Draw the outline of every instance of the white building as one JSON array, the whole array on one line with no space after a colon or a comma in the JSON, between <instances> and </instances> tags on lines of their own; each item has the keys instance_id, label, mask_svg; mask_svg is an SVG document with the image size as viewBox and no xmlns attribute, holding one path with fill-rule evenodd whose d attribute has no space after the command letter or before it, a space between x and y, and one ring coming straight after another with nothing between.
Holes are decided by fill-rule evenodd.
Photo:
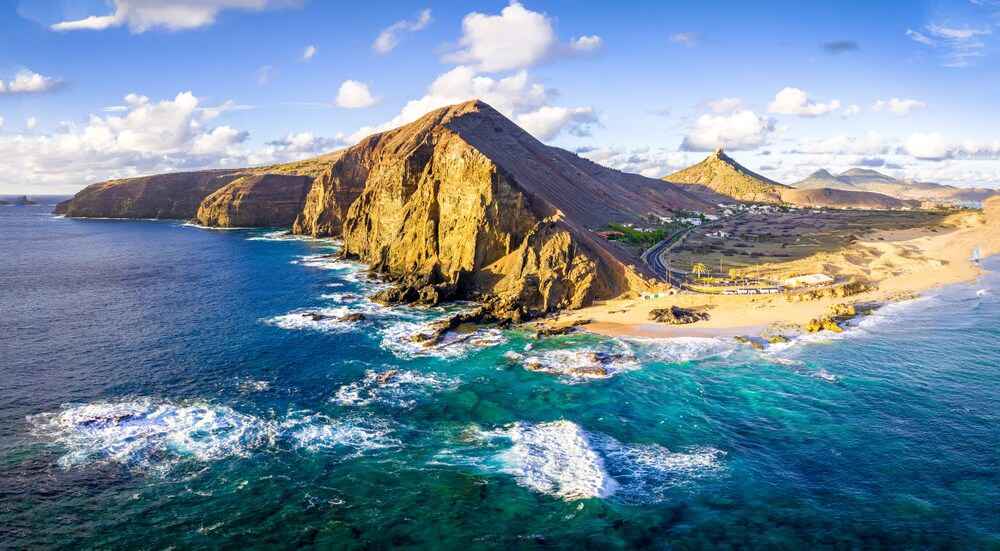
<instances>
[{"instance_id":1,"label":"white building","mask_svg":"<svg viewBox=\"0 0 1000 551\"><path fill-rule=\"evenodd\" d=\"M799 276L785 279L784 284L789 287L795 287L819 285L827 284L833 282L833 278L827 275L818 273L816 274L812 274Z\"/></svg>"}]
</instances>

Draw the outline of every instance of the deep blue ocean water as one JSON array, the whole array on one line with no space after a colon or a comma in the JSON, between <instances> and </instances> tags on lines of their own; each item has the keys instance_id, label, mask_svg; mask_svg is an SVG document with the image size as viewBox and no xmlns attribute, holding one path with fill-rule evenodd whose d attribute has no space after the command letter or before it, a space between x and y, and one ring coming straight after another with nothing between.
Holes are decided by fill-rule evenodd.
<instances>
[{"instance_id":1,"label":"deep blue ocean water","mask_svg":"<svg viewBox=\"0 0 1000 551\"><path fill-rule=\"evenodd\" d=\"M717 339L619 340L580 334L537 341L526 332L481 329L428 351L409 344L406 337L445 312L379 308L362 298L375 287L356 266L324 257L337 249L333 242L285 238L274 230L211 231L163 221L68 220L47 215L48 207L0 207L0 548L249 548L314 546L326 548L733 548L997 548L1000 540L1000 280L994 272L974 284L948 287L917 300L888 306L840 337L803 338L763 353ZM595 351L613 355L614 377L582 380L521 367L535 361L554 371L588 362ZM336 316L363 311L367 320L342 324ZM316 322L300 315L306 311L332 316ZM398 372L383 384L375 379L390 369Z\"/></svg>"}]
</instances>

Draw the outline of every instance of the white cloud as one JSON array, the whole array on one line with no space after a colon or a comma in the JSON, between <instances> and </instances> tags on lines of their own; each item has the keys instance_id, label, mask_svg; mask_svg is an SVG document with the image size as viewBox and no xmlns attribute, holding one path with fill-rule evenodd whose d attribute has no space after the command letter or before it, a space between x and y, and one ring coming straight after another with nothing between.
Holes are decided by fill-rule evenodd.
<instances>
[{"instance_id":1,"label":"white cloud","mask_svg":"<svg viewBox=\"0 0 1000 551\"><path fill-rule=\"evenodd\" d=\"M550 140L563 131L582 136L589 135L589 126L598 123L598 118L593 109L589 107L579 107L575 108L544 106L536 110L519 114L514 119L517 124L536 137L541 140Z\"/></svg>"},{"instance_id":2,"label":"white cloud","mask_svg":"<svg viewBox=\"0 0 1000 551\"><path fill-rule=\"evenodd\" d=\"M127 25L132 33L141 33L147 30L160 27L173 31L191 29L213 25L218 14L225 10L235 10L255 12L292 7L301 5L301 0L113 0L115 11L108 15L92 16L79 20L65 21L51 25L51 30L58 31L87 30L103 30Z\"/></svg>"},{"instance_id":3,"label":"white cloud","mask_svg":"<svg viewBox=\"0 0 1000 551\"><path fill-rule=\"evenodd\" d=\"M721 99L709 102L708 105L712 112L717 113L728 113L742 106L744 102L743 98L735 97L726 97Z\"/></svg>"},{"instance_id":4,"label":"white cloud","mask_svg":"<svg viewBox=\"0 0 1000 551\"><path fill-rule=\"evenodd\" d=\"M688 153L663 150L653 151L646 147L631 150L614 147L600 147L602 148L585 149L578 151L579 155L604 166L631 173L637 173L647 177L659 178L691 164Z\"/></svg>"},{"instance_id":5,"label":"white cloud","mask_svg":"<svg viewBox=\"0 0 1000 551\"><path fill-rule=\"evenodd\" d=\"M334 103L339 107L355 109L371 107L378 104L380 100L371 94L370 90L367 84L352 80L346 80L340 87Z\"/></svg>"},{"instance_id":6,"label":"white cloud","mask_svg":"<svg viewBox=\"0 0 1000 551\"><path fill-rule=\"evenodd\" d=\"M875 131L869 131L865 138L851 138L844 134L839 134L826 139L818 140L805 140L791 153L845 155L874 155L889 152L883 135Z\"/></svg>"},{"instance_id":7,"label":"white cloud","mask_svg":"<svg viewBox=\"0 0 1000 551\"><path fill-rule=\"evenodd\" d=\"M937 132L928 133L914 133L905 140L901 152L918 159L937 161L947 159L984 160L993 160L1000 159L1000 141L995 141L990 144L981 144L973 140L965 140L961 143L953 143Z\"/></svg>"},{"instance_id":8,"label":"white cloud","mask_svg":"<svg viewBox=\"0 0 1000 551\"><path fill-rule=\"evenodd\" d=\"M683 44L688 48L692 48L704 43L704 38L699 34L691 32L686 32L682 33L677 33L669 37L670 42Z\"/></svg>"},{"instance_id":9,"label":"white cloud","mask_svg":"<svg viewBox=\"0 0 1000 551\"><path fill-rule=\"evenodd\" d=\"M906 36L919 43L940 50L943 60L943 66L959 68L971 65L971 60L984 55L986 45L980 37L992 34L992 29L987 25L980 29L974 29L967 26L963 27L948 27L932 23L924 27L924 32L907 29Z\"/></svg>"},{"instance_id":10,"label":"white cloud","mask_svg":"<svg viewBox=\"0 0 1000 551\"><path fill-rule=\"evenodd\" d=\"M458 42L460 49L441 58L446 62L472 66L479 72L497 72L529 68L544 60L557 57L595 51L602 47L603 41L599 36L591 35L573 39L567 44L560 44L551 19L545 14L528 10L516 1L512 1L499 15L490 15L474 12L467 15L463 20L463 32Z\"/></svg>"},{"instance_id":11,"label":"white cloud","mask_svg":"<svg viewBox=\"0 0 1000 551\"><path fill-rule=\"evenodd\" d=\"M821 116L839 108L841 103L835 99L827 103L818 103L811 99L806 92L798 88L786 87L777 94L774 99L768 106L768 112L776 114L809 117Z\"/></svg>"},{"instance_id":12,"label":"white cloud","mask_svg":"<svg viewBox=\"0 0 1000 551\"><path fill-rule=\"evenodd\" d=\"M902 100L898 98L892 98L888 100L880 100L876 101L872 108L876 111L881 112L888 112L898 116L905 116L912 110L926 108L927 104L925 102L911 99Z\"/></svg>"},{"instance_id":13,"label":"white cloud","mask_svg":"<svg viewBox=\"0 0 1000 551\"><path fill-rule=\"evenodd\" d=\"M681 149L689 151L710 151L720 147L733 150L752 149L763 145L775 130L775 122L767 116L758 116L753 112L747 109L739 109L727 115L716 116L705 114L699 117L681 144Z\"/></svg>"},{"instance_id":14,"label":"white cloud","mask_svg":"<svg viewBox=\"0 0 1000 551\"><path fill-rule=\"evenodd\" d=\"M30 132L32 132L38 127L38 122L37 118L32 116L27 118L25 124L26 129Z\"/></svg>"},{"instance_id":15,"label":"white cloud","mask_svg":"<svg viewBox=\"0 0 1000 551\"><path fill-rule=\"evenodd\" d=\"M591 52L600 50L603 46L603 39L596 35L589 35L571 39L568 44L571 51L578 53Z\"/></svg>"},{"instance_id":16,"label":"white cloud","mask_svg":"<svg viewBox=\"0 0 1000 551\"><path fill-rule=\"evenodd\" d=\"M51 183L75 187L104 179L225 164L235 153L235 147L248 138L247 132L229 126L207 127L206 109L199 106L199 100L190 92L181 92L171 99L155 102L142 95L130 94L123 100L127 111L103 116L91 115L83 127L63 122L56 133L35 132L38 121L26 121L27 133L0 135L0 172L8 176L11 181L29 182L33 185Z\"/></svg>"},{"instance_id":17,"label":"white cloud","mask_svg":"<svg viewBox=\"0 0 1000 551\"><path fill-rule=\"evenodd\" d=\"M843 110L842 114L842 118L847 119L856 116L862 112L862 108L856 104L852 104Z\"/></svg>"},{"instance_id":18,"label":"white cloud","mask_svg":"<svg viewBox=\"0 0 1000 551\"><path fill-rule=\"evenodd\" d=\"M270 65L265 65L258 68L257 73L256 79L257 83L262 85L267 83L275 72L275 68Z\"/></svg>"},{"instance_id":19,"label":"white cloud","mask_svg":"<svg viewBox=\"0 0 1000 551\"><path fill-rule=\"evenodd\" d=\"M317 52L317 48L313 45L308 45L303 51L301 55L301 61L307 61L311 59L315 56Z\"/></svg>"},{"instance_id":20,"label":"white cloud","mask_svg":"<svg viewBox=\"0 0 1000 551\"><path fill-rule=\"evenodd\" d=\"M1 115L0 118L0 127L1 129L4 125L5 121L3 117Z\"/></svg>"},{"instance_id":21,"label":"white cloud","mask_svg":"<svg viewBox=\"0 0 1000 551\"><path fill-rule=\"evenodd\" d=\"M202 120L214 120L226 112L231 111L238 111L252 109L252 105L237 104L234 100L229 100L220 105L212 107L200 107L199 110L202 115ZM101 109L105 111L123 111L127 110L127 106L113 106L114 109L107 108Z\"/></svg>"},{"instance_id":22,"label":"white cloud","mask_svg":"<svg viewBox=\"0 0 1000 551\"><path fill-rule=\"evenodd\" d=\"M49 77L28 70L24 70L16 74L14 78L5 84L1 79L0 82L0 93L16 94L41 93L54 90L63 85L63 81L55 78Z\"/></svg>"},{"instance_id":23,"label":"white cloud","mask_svg":"<svg viewBox=\"0 0 1000 551\"><path fill-rule=\"evenodd\" d=\"M409 35L424 28L432 22L431 9L423 9L414 21L403 20L395 23L383 29L374 42L372 47L376 53L383 54L387 53L393 49L405 38Z\"/></svg>"}]
</instances>

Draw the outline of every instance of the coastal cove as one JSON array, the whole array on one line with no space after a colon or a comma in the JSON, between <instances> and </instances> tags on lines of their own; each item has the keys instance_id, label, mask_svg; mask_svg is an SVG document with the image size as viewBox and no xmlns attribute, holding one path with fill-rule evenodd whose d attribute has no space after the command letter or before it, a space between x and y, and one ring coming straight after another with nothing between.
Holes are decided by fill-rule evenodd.
<instances>
[{"instance_id":1,"label":"coastal cove","mask_svg":"<svg viewBox=\"0 0 1000 551\"><path fill-rule=\"evenodd\" d=\"M619 338L581 332L539 339L527 328L498 329L485 326L427 349L407 340L429 322L470 306L461 304L433 308L383 307L364 299L383 287L364 276L363 265L330 257L341 245L336 241L284 235L281 229L210 231L174 221L75 220L51 216L40 209L0 210L3 287L25 292L3 294L2 377L0 427L0 539L12 547L168 547L315 545L349 548L400 546L555 548L646 546L665 548L721 547L730 544L795 547L835 546L988 547L1000 542L992 514L1000 505L995 404L1000 396L1000 299L997 258L988 258L974 281L935 288L920 298L887 305L844 333L808 335L761 352L727 338ZM590 379L560 370L563 366L586 366L598 357L612 376ZM364 313L364 321L339 322L348 313Z\"/></svg>"}]
</instances>

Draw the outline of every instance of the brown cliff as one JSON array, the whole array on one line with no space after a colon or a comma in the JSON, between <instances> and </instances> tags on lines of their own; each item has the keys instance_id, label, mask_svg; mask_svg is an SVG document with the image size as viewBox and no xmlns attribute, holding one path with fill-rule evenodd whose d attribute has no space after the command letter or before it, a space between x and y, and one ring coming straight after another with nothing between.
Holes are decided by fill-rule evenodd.
<instances>
[{"instance_id":1,"label":"brown cliff","mask_svg":"<svg viewBox=\"0 0 1000 551\"><path fill-rule=\"evenodd\" d=\"M290 226L301 211L305 202L305 198L314 178L307 176L268 174L240 176L202 200L194 219L196 223L206 226L229 227L249 227Z\"/></svg>"}]
</instances>

